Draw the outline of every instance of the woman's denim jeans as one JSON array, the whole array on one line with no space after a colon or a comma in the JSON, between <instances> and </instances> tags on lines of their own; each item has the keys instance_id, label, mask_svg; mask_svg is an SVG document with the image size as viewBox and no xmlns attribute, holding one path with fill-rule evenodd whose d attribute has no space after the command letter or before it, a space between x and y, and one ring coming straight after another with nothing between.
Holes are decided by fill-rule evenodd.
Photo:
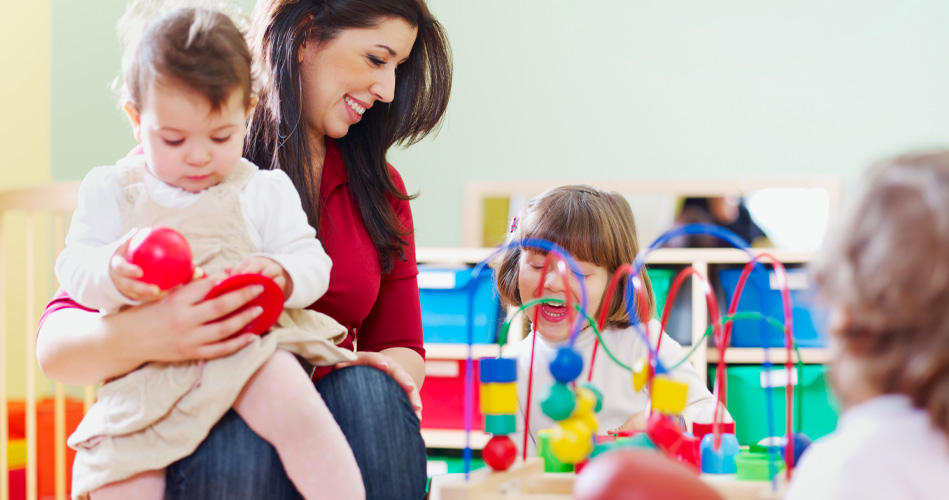
<instances>
[{"instance_id":1,"label":"woman's denim jeans","mask_svg":"<svg viewBox=\"0 0 949 500\"><path fill-rule=\"evenodd\" d=\"M405 393L393 379L375 367L351 366L331 373L317 383L316 387L348 440L361 471L368 499L416 500L424 497L427 479L425 446L420 433L420 424ZM226 414L192 455L169 466L166 473L167 482L165 498L171 500L214 500L301 499L285 472L273 447L254 433L232 409ZM337 480L326 475L326 481ZM313 474L326 474L315 469Z\"/></svg>"}]
</instances>

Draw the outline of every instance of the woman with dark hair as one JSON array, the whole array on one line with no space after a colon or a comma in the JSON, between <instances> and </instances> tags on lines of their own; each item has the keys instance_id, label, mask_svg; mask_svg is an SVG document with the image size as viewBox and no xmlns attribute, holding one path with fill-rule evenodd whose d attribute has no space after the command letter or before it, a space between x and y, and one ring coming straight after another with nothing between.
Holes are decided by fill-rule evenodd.
<instances>
[{"instance_id":1,"label":"woman with dark hair","mask_svg":"<svg viewBox=\"0 0 949 500\"><path fill-rule=\"evenodd\" d=\"M410 200L398 172L385 161L392 144L412 145L437 127L447 106L451 83L450 52L445 34L422 0L260 0L254 10L250 39L251 50L269 80L250 119L244 155L260 167L284 170L294 182L310 221L333 263L328 292L310 308L328 314L350 330L341 347L358 348L355 364L315 374L316 387L345 434L362 473L367 498L411 499L424 497L426 481L425 447L420 433L418 388L424 377L424 356ZM37 347L41 365L47 375L70 384L97 383L153 360L172 361L214 358L235 352L247 344L244 336L231 336L256 314L252 310L218 321L253 297L252 290L242 290L204 302L211 280L198 280L173 292L161 300L105 317L83 309L62 293L50 303L41 323ZM238 499L299 498L274 449L247 427L236 413L229 412L193 454L167 468L166 498ZM332 482L331 471L312 471Z\"/></svg>"}]
</instances>

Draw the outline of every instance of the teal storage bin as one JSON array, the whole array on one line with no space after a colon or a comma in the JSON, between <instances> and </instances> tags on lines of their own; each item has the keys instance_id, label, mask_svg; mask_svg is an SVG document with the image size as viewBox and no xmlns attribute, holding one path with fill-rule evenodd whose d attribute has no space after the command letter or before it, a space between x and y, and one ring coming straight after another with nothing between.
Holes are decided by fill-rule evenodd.
<instances>
[{"instance_id":1,"label":"teal storage bin","mask_svg":"<svg viewBox=\"0 0 949 500\"><path fill-rule=\"evenodd\" d=\"M418 278L420 297L424 341L430 343L467 343L467 324L473 323L473 343L492 343L496 341L500 304L499 298L495 290L493 270L486 267L482 269L473 287L469 289L468 285L472 278L474 267L452 267L420 265ZM474 299L473 318L468 317L469 299Z\"/></svg>"},{"instance_id":2,"label":"teal storage bin","mask_svg":"<svg viewBox=\"0 0 949 500\"><path fill-rule=\"evenodd\" d=\"M765 390L762 386L761 365L752 366L731 366L726 369L727 397L726 407L736 422L736 435L741 445L751 445L768 436L768 423L766 419ZM831 392L825 379L826 367L822 365L804 365L798 376L798 383L794 388L794 405L801 401L800 416L801 430L813 440L832 432L836 426L839 407ZM775 435L782 436L786 433L785 387L781 386L772 388L771 414L773 421ZM717 369L713 367L709 369L710 383L714 380ZM783 369L782 365L772 367L772 370ZM803 391L799 400L797 391Z\"/></svg>"},{"instance_id":3,"label":"teal storage bin","mask_svg":"<svg viewBox=\"0 0 949 500\"><path fill-rule=\"evenodd\" d=\"M664 308L666 299L675 273L672 269L654 268L647 268L647 276L649 277L656 303L656 315L657 319L661 318Z\"/></svg>"},{"instance_id":4,"label":"teal storage bin","mask_svg":"<svg viewBox=\"0 0 949 500\"><path fill-rule=\"evenodd\" d=\"M791 296L794 340L799 347L823 347L827 345L826 325L827 313L816 306L814 289L805 286L795 290L792 285L790 292ZM767 271L759 266L750 275L745 285L737 308L738 312L759 312L784 324L784 312L780 289L773 287L775 280L773 271ZM784 333L763 320L740 320L733 322L730 345L736 347L784 347L786 343ZM742 269L727 269L719 272L719 278L725 294L725 301L721 306L723 310L727 310L736 289ZM787 269L788 281L792 284L801 284L807 281L806 272L801 269Z\"/></svg>"}]
</instances>

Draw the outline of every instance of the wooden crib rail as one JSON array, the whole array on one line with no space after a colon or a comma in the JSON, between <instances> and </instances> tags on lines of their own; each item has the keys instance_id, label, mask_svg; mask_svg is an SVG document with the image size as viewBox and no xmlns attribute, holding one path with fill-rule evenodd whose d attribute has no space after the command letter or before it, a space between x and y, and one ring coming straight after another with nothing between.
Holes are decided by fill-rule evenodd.
<instances>
[{"instance_id":1,"label":"wooden crib rail","mask_svg":"<svg viewBox=\"0 0 949 500\"><path fill-rule=\"evenodd\" d=\"M64 182L31 187L0 191L0 284L0 346L0 500L10 500L9 466L7 452L9 445L7 399L8 378L7 353L8 336L6 318L22 314L25 319L25 330L14 334L25 335L27 372L23 375L26 386L26 499L33 500L39 499L37 452L37 407L35 333L37 324L36 311L36 269L38 264L52 269L53 262L35 262L38 254L55 256L61 251L65 237L66 220L76 208L79 182ZM14 213L24 215L25 267L26 278L22 288L26 307L21 311L7 311L8 300L6 288L8 278L7 245L11 240L9 218ZM57 382L54 386L54 454L55 500L65 500L67 496L66 474L65 387ZM46 253L39 252L37 237L37 217L52 217L52 252ZM92 386L85 389L86 409L93 399Z\"/></svg>"}]
</instances>

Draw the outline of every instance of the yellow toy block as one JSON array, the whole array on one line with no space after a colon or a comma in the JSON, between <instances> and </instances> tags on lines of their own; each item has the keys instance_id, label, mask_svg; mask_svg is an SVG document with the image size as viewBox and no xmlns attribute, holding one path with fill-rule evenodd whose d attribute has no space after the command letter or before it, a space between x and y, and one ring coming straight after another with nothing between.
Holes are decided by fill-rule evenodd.
<instances>
[{"instance_id":1,"label":"yellow toy block","mask_svg":"<svg viewBox=\"0 0 949 500\"><path fill-rule=\"evenodd\" d=\"M668 377L663 375L656 375L653 379L652 392L651 397L653 410L668 414L676 415L681 413L685 407L686 403L688 388L687 384L675 381Z\"/></svg>"},{"instance_id":2,"label":"yellow toy block","mask_svg":"<svg viewBox=\"0 0 949 500\"><path fill-rule=\"evenodd\" d=\"M508 383L482 383L480 393L480 405L482 414L512 414L517 412L517 405L516 386L514 382Z\"/></svg>"}]
</instances>

